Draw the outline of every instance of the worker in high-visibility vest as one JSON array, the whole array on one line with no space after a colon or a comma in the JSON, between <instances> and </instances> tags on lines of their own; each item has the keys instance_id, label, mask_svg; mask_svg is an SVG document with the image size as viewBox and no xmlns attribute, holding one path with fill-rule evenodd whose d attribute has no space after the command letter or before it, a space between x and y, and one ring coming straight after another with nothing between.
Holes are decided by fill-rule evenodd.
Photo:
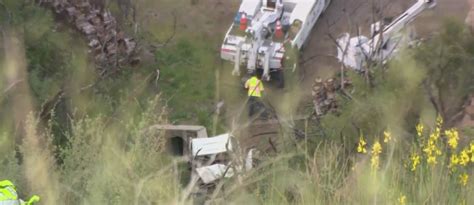
<instances>
[{"instance_id":1,"label":"worker in high-visibility vest","mask_svg":"<svg viewBox=\"0 0 474 205\"><path fill-rule=\"evenodd\" d=\"M0 181L0 205L31 205L39 201L40 197L36 195L32 196L27 202L25 202L19 198L17 193L16 188L11 181L7 180L2 180L4 181Z\"/></svg>"},{"instance_id":2,"label":"worker in high-visibility vest","mask_svg":"<svg viewBox=\"0 0 474 205\"><path fill-rule=\"evenodd\" d=\"M261 103L261 99L264 88L262 81L258 78L255 72L251 72L252 77L245 82L245 88L248 89L249 105L249 116L252 116L255 112Z\"/></svg>"}]
</instances>

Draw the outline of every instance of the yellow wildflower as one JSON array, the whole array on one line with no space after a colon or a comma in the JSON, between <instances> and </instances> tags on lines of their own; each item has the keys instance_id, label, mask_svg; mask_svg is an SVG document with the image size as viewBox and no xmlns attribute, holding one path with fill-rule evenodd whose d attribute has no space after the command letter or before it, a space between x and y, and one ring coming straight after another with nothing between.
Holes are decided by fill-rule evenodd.
<instances>
[{"instance_id":1,"label":"yellow wildflower","mask_svg":"<svg viewBox=\"0 0 474 205\"><path fill-rule=\"evenodd\" d=\"M398 199L399 204L401 205L405 205L406 203L406 196L402 194Z\"/></svg>"},{"instance_id":2,"label":"yellow wildflower","mask_svg":"<svg viewBox=\"0 0 474 205\"><path fill-rule=\"evenodd\" d=\"M381 144L377 141L378 142L375 142L372 148L372 154L374 155L378 155L382 152L382 148Z\"/></svg>"},{"instance_id":3,"label":"yellow wildflower","mask_svg":"<svg viewBox=\"0 0 474 205\"><path fill-rule=\"evenodd\" d=\"M443 117L442 119L441 115L438 115L436 119L436 126L440 128L441 128L443 124Z\"/></svg>"},{"instance_id":4,"label":"yellow wildflower","mask_svg":"<svg viewBox=\"0 0 474 205\"><path fill-rule=\"evenodd\" d=\"M414 153L410 158L412 163L411 171L415 171L417 167L420 163L420 156L418 154Z\"/></svg>"},{"instance_id":5,"label":"yellow wildflower","mask_svg":"<svg viewBox=\"0 0 474 205\"><path fill-rule=\"evenodd\" d=\"M453 154L451 157L451 162L454 166L455 165L459 164L459 159L456 154Z\"/></svg>"},{"instance_id":6,"label":"yellow wildflower","mask_svg":"<svg viewBox=\"0 0 474 205\"><path fill-rule=\"evenodd\" d=\"M422 123L421 125L421 121L418 125L416 125L417 134L420 138L422 136L424 127Z\"/></svg>"},{"instance_id":7,"label":"yellow wildflower","mask_svg":"<svg viewBox=\"0 0 474 205\"><path fill-rule=\"evenodd\" d=\"M379 168L379 156L382 151L382 147L380 143L378 142L379 141L375 142L372 148L371 155L372 153L371 162L371 166L372 170L375 170Z\"/></svg>"},{"instance_id":8,"label":"yellow wildflower","mask_svg":"<svg viewBox=\"0 0 474 205\"><path fill-rule=\"evenodd\" d=\"M465 166L470 162L470 158L468 154L468 152L465 148L460 154L459 160L459 164Z\"/></svg>"},{"instance_id":9,"label":"yellow wildflower","mask_svg":"<svg viewBox=\"0 0 474 205\"><path fill-rule=\"evenodd\" d=\"M436 127L434 132L431 133L428 140L426 145L424 147L423 151L426 155L428 164L434 165L432 164L437 164L436 156L440 156L442 153L440 149L440 148L437 147L437 142L439 138L440 134L440 128L438 127Z\"/></svg>"},{"instance_id":10,"label":"yellow wildflower","mask_svg":"<svg viewBox=\"0 0 474 205\"><path fill-rule=\"evenodd\" d=\"M364 136L360 136L359 143L358 142L357 152L362 153L367 153L366 147L365 147L367 143L365 141L363 137Z\"/></svg>"},{"instance_id":11,"label":"yellow wildflower","mask_svg":"<svg viewBox=\"0 0 474 205\"><path fill-rule=\"evenodd\" d=\"M389 143L387 142L391 141L392 137L390 132L386 131L384 131L384 143Z\"/></svg>"},{"instance_id":12,"label":"yellow wildflower","mask_svg":"<svg viewBox=\"0 0 474 205\"><path fill-rule=\"evenodd\" d=\"M456 149L458 144L459 136L458 131L455 129L445 130L445 135L447 136L448 140L448 144L451 148L452 149Z\"/></svg>"},{"instance_id":13,"label":"yellow wildflower","mask_svg":"<svg viewBox=\"0 0 474 205\"><path fill-rule=\"evenodd\" d=\"M474 143L471 142L470 146L469 147L468 153L471 154L471 162L474 162Z\"/></svg>"},{"instance_id":14,"label":"yellow wildflower","mask_svg":"<svg viewBox=\"0 0 474 205\"><path fill-rule=\"evenodd\" d=\"M439 139L440 133L440 128L436 127L434 132L430 134L430 139L434 141L437 141Z\"/></svg>"},{"instance_id":15,"label":"yellow wildflower","mask_svg":"<svg viewBox=\"0 0 474 205\"><path fill-rule=\"evenodd\" d=\"M372 156L371 159L371 168L373 171L378 169L379 167L379 163L380 159L379 161L379 156Z\"/></svg>"},{"instance_id":16,"label":"yellow wildflower","mask_svg":"<svg viewBox=\"0 0 474 205\"><path fill-rule=\"evenodd\" d=\"M469 178L469 175L465 173L464 173L459 176L460 180L460 184L464 186L466 186Z\"/></svg>"},{"instance_id":17,"label":"yellow wildflower","mask_svg":"<svg viewBox=\"0 0 474 205\"><path fill-rule=\"evenodd\" d=\"M435 156L428 156L427 161L428 164L433 165L437 164L437 161Z\"/></svg>"},{"instance_id":18,"label":"yellow wildflower","mask_svg":"<svg viewBox=\"0 0 474 205\"><path fill-rule=\"evenodd\" d=\"M459 159L457 155L456 154L452 154L450 160L450 164L448 165L448 169L449 168L453 170L454 170L455 166L459 164Z\"/></svg>"}]
</instances>

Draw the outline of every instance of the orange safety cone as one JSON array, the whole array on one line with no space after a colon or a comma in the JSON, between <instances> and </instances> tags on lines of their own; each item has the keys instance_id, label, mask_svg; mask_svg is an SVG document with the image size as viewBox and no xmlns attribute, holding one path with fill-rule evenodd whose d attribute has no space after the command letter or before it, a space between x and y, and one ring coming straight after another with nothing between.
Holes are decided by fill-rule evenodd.
<instances>
[{"instance_id":1,"label":"orange safety cone","mask_svg":"<svg viewBox=\"0 0 474 205\"><path fill-rule=\"evenodd\" d=\"M245 31L247 27L247 22L248 24L247 20L248 21L245 13L243 13L241 14L240 25L240 30Z\"/></svg>"},{"instance_id":2,"label":"orange safety cone","mask_svg":"<svg viewBox=\"0 0 474 205\"><path fill-rule=\"evenodd\" d=\"M275 31L275 37L278 38L282 38L284 34L283 33L281 22L279 20L276 22Z\"/></svg>"}]
</instances>

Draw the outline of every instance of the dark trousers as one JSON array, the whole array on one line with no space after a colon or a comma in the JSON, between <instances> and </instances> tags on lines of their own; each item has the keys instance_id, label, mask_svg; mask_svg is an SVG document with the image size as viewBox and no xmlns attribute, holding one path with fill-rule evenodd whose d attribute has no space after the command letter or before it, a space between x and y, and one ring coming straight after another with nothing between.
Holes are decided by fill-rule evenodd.
<instances>
[{"instance_id":1,"label":"dark trousers","mask_svg":"<svg viewBox=\"0 0 474 205\"><path fill-rule=\"evenodd\" d=\"M250 117L259 112L260 112L261 108L261 101L260 97L250 96L249 99L248 103L249 113L249 117Z\"/></svg>"}]
</instances>

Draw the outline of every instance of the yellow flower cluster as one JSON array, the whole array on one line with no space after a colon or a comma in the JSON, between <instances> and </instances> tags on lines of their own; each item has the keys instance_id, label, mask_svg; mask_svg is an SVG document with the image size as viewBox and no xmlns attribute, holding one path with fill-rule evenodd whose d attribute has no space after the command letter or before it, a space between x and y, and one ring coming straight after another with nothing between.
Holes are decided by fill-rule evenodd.
<instances>
[{"instance_id":1,"label":"yellow flower cluster","mask_svg":"<svg viewBox=\"0 0 474 205\"><path fill-rule=\"evenodd\" d=\"M378 170L380 163L380 155L382 152L382 146L380 142L376 141L372 146L370 153L371 157L371 167L372 171L374 171ZM363 154L367 153L367 143L361 133L359 140L357 148L357 152L359 153L363 153ZM384 142L388 143L391 139L391 134L388 132L384 132Z\"/></svg>"},{"instance_id":2,"label":"yellow flower cluster","mask_svg":"<svg viewBox=\"0 0 474 205\"><path fill-rule=\"evenodd\" d=\"M448 139L448 141L447 141L450 148L454 150L456 149L458 145L459 135L457 130L455 129L449 129L444 132L446 136Z\"/></svg>"},{"instance_id":3,"label":"yellow flower cluster","mask_svg":"<svg viewBox=\"0 0 474 205\"><path fill-rule=\"evenodd\" d=\"M463 166L465 166L470 162L470 158L467 150L465 149L460 153L459 160L459 164Z\"/></svg>"},{"instance_id":4,"label":"yellow flower cluster","mask_svg":"<svg viewBox=\"0 0 474 205\"><path fill-rule=\"evenodd\" d=\"M392 137L390 132L386 131L384 131L384 143L387 143L392 140Z\"/></svg>"},{"instance_id":5,"label":"yellow flower cluster","mask_svg":"<svg viewBox=\"0 0 474 205\"><path fill-rule=\"evenodd\" d=\"M411 164L411 171L416 171L417 166L419 165L421 161L420 160L420 156L418 154L414 153L410 156Z\"/></svg>"},{"instance_id":6,"label":"yellow flower cluster","mask_svg":"<svg viewBox=\"0 0 474 205\"><path fill-rule=\"evenodd\" d=\"M443 117L442 119L441 115L438 115L436 119L436 126L439 128L441 128L443 124Z\"/></svg>"},{"instance_id":7,"label":"yellow flower cluster","mask_svg":"<svg viewBox=\"0 0 474 205\"><path fill-rule=\"evenodd\" d=\"M416 126L417 135L420 137L422 136L424 127L422 123L421 125L421 122L417 125Z\"/></svg>"},{"instance_id":8,"label":"yellow flower cluster","mask_svg":"<svg viewBox=\"0 0 474 205\"><path fill-rule=\"evenodd\" d=\"M406 203L406 196L402 194L398 199L399 204L401 205L405 205Z\"/></svg>"},{"instance_id":9,"label":"yellow flower cluster","mask_svg":"<svg viewBox=\"0 0 474 205\"><path fill-rule=\"evenodd\" d=\"M471 143L469 147L464 148L459 154L453 153L450 158L450 162L448 167L453 171L454 171L457 165L466 166L471 162L474 163L474 143Z\"/></svg>"},{"instance_id":10,"label":"yellow flower cluster","mask_svg":"<svg viewBox=\"0 0 474 205\"><path fill-rule=\"evenodd\" d=\"M466 186L468 182L469 176L467 173L464 173L459 176L460 184L464 186Z\"/></svg>"},{"instance_id":11,"label":"yellow flower cluster","mask_svg":"<svg viewBox=\"0 0 474 205\"><path fill-rule=\"evenodd\" d=\"M367 152L366 148L366 144L367 144L364 139L362 135L361 134L359 141L357 149L357 152L361 153L365 153Z\"/></svg>"},{"instance_id":12,"label":"yellow flower cluster","mask_svg":"<svg viewBox=\"0 0 474 205\"><path fill-rule=\"evenodd\" d=\"M418 155L419 151L416 151L410 155L411 171L415 171L421 163L421 158L426 159L427 164L432 165L437 164L437 158L443 154L441 152L450 153L448 169L450 170L450 174L454 174L458 166L461 170L465 170L461 174L457 175L459 179L459 184L463 186L467 185L470 177L466 171L468 165L474 164L474 141L468 146L457 152L460 138L459 133L456 129L449 129L442 132L443 120L439 115L436 119L436 125L434 130L429 135L429 136L426 140L423 136L424 128L420 122L416 127L417 134L421 139L420 144L422 155ZM442 134L446 141L445 141L439 140ZM442 143L446 142L446 144Z\"/></svg>"},{"instance_id":13,"label":"yellow flower cluster","mask_svg":"<svg viewBox=\"0 0 474 205\"><path fill-rule=\"evenodd\" d=\"M372 148L371 155L371 166L372 170L377 170L379 167L379 156L382 151L382 147L380 143L378 142L379 141L375 142Z\"/></svg>"},{"instance_id":14,"label":"yellow flower cluster","mask_svg":"<svg viewBox=\"0 0 474 205\"><path fill-rule=\"evenodd\" d=\"M454 170L456 165L460 164L459 163L459 159L456 154L452 154L450 160L450 165L449 163L448 168L451 168L449 169Z\"/></svg>"},{"instance_id":15,"label":"yellow flower cluster","mask_svg":"<svg viewBox=\"0 0 474 205\"><path fill-rule=\"evenodd\" d=\"M427 144L424 147L423 151L426 155L427 161L428 164L433 165L437 164L437 156L439 156L442 154L441 149L437 146L439 137L440 135L440 127L437 126L434 132L430 134Z\"/></svg>"}]
</instances>

